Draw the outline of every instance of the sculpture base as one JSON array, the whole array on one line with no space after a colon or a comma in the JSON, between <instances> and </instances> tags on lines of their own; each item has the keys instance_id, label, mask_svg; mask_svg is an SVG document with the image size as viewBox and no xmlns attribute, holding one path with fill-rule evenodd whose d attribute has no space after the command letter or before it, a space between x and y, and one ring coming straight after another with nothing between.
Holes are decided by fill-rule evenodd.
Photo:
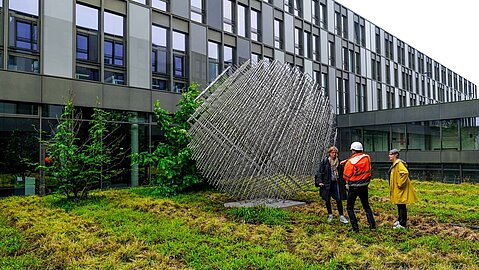
<instances>
[{"instance_id":1,"label":"sculpture base","mask_svg":"<svg viewBox=\"0 0 479 270\"><path fill-rule=\"evenodd\" d=\"M257 207L261 206L271 208L283 208L283 209L292 207L305 205L305 202L295 201L290 200L272 199L257 199L255 200L246 200L234 202L224 203L224 207L230 207L228 208L237 207Z\"/></svg>"}]
</instances>

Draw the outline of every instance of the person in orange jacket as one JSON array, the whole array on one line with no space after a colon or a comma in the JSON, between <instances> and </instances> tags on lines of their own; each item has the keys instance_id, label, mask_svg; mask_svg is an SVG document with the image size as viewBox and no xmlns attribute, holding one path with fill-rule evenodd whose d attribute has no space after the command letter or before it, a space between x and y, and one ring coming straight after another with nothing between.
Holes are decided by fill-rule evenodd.
<instances>
[{"instance_id":1,"label":"person in orange jacket","mask_svg":"<svg viewBox=\"0 0 479 270\"><path fill-rule=\"evenodd\" d=\"M389 172L390 202L397 205L398 213L398 221L395 222L393 228L396 229L406 228L407 216L407 211L406 204L410 204L414 203L418 201L416 194L409 177L409 173L404 161L399 158L399 150L395 149L389 150L389 159L392 163Z\"/></svg>"},{"instance_id":2,"label":"person in orange jacket","mask_svg":"<svg viewBox=\"0 0 479 270\"><path fill-rule=\"evenodd\" d=\"M376 224L373 213L368 200L368 188L371 178L371 165L370 156L363 153L363 145L359 142L353 142L350 148L352 155L346 160L342 161L344 168L343 177L346 181L346 188L348 189L347 206L347 211L353 231L358 232L359 230L358 221L354 212L354 205L357 197L359 197L363 208L366 214L370 229L376 229Z\"/></svg>"}]
</instances>

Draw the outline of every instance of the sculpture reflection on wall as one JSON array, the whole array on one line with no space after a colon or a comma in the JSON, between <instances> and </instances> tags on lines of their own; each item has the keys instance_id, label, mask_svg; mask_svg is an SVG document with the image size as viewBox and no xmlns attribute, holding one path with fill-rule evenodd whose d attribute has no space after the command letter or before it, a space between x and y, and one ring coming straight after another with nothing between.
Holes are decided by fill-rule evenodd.
<instances>
[{"instance_id":1,"label":"sculpture reflection on wall","mask_svg":"<svg viewBox=\"0 0 479 270\"><path fill-rule=\"evenodd\" d=\"M311 186L322 155L335 137L334 115L323 90L310 76L285 63L262 61L252 64L248 61L242 65L223 72L199 97L206 100L188 121L192 124L189 132L193 139L189 145L198 168L209 183L235 197L242 199L288 199L299 191Z\"/></svg>"}]
</instances>

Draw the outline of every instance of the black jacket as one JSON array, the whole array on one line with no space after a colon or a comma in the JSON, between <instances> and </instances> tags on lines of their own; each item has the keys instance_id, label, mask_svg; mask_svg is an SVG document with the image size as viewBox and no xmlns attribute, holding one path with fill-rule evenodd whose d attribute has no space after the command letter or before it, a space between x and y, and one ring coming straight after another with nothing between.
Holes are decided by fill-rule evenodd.
<instances>
[{"instance_id":1,"label":"black jacket","mask_svg":"<svg viewBox=\"0 0 479 270\"><path fill-rule=\"evenodd\" d=\"M331 181L331 166L329 162L329 158L325 157L321 162L318 172L315 177L315 186L319 186L320 182L324 184L320 189L320 196L325 200L329 200L330 197L332 197L336 200L347 200L347 195L345 186L345 182L343 178L343 167L340 163L340 161L338 158L338 178L336 182L339 192L340 198L337 198L336 194L331 194L330 189L331 183L335 183Z\"/></svg>"}]
</instances>

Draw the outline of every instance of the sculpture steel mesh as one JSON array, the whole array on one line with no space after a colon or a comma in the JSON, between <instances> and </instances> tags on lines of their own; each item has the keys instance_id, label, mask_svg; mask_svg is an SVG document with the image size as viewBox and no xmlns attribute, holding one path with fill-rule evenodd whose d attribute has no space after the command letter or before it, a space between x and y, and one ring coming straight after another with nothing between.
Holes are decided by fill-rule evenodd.
<instances>
[{"instance_id":1,"label":"sculpture steel mesh","mask_svg":"<svg viewBox=\"0 0 479 270\"><path fill-rule=\"evenodd\" d=\"M196 111L189 120L191 127L189 132L193 139L189 145L198 168L209 183L235 197L243 199L287 199L299 191L312 185L321 157L335 137L334 116L328 100L320 86L316 84L310 76L286 64L282 64L276 61L270 63L263 60L254 64L247 62L222 74L199 96L206 100Z\"/></svg>"}]
</instances>

